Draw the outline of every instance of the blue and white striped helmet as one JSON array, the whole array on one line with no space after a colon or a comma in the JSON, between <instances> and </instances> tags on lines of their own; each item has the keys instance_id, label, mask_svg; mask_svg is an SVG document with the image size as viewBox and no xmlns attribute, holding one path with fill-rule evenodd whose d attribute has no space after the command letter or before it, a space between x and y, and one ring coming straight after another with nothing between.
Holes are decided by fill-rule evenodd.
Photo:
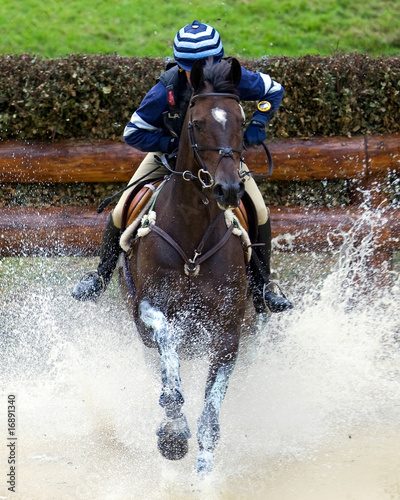
<instances>
[{"instance_id":1,"label":"blue and white striped helmet","mask_svg":"<svg viewBox=\"0 0 400 500\"><path fill-rule=\"evenodd\" d=\"M201 23L197 21L192 21L194 22L180 29L174 39L174 58L180 67L186 70L190 71L194 62L198 59L206 58L210 56L214 56L214 61L217 62L223 57L224 51L219 33L212 27L206 24Z\"/></svg>"}]
</instances>

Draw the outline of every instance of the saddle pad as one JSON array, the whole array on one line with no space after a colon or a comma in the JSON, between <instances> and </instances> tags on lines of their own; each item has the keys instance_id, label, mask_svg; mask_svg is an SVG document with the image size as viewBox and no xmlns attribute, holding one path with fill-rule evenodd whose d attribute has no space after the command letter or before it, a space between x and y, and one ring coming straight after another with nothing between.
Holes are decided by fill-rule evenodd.
<instances>
[{"instance_id":1,"label":"saddle pad","mask_svg":"<svg viewBox=\"0 0 400 500\"><path fill-rule=\"evenodd\" d=\"M162 182L162 179L143 184L134 189L130 195L127 199L123 210L122 221L122 231L128 227L135 221L146 205L150 199L154 192L159 186Z\"/></svg>"},{"instance_id":2,"label":"saddle pad","mask_svg":"<svg viewBox=\"0 0 400 500\"><path fill-rule=\"evenodd\" d=\"M234 209L233 210L234 215L237 217L240 223L244 230L248 233L249 231L249 226L248 215L246 209L242 200L240 200L240 202L239 207L238 207Z\"/></svg>"},{"instance_id":3,"label":"saddle pad","mask_svg":"<svg viewBox=\"0 0 400 500\"><path fill-rule=\"evenodd\" d=\"M122 231L129 227L139 216L151 198L154 192L160 185L163 181L163 179L146 182L136 187L126 200L123 212L122 221ZM256 217L254 206L246 192L238 207L233 210L234 215L237 217L241 225L254 242L257 234Z\"/></svg>"}]
</instances>

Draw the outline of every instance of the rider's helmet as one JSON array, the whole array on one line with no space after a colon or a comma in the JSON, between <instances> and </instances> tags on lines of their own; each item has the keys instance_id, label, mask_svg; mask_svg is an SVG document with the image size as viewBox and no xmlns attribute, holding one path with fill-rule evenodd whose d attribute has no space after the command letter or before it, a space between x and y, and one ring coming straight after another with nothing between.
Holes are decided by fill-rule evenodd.
<instances>
[{"instance_id":1,"label":"rider's helmet","mask_svg":"<svg viewBox=\"0 0 400 500\"><path fill-rule=\"evenodd\" d=\"M212 27L206 24L201 23L197 21L193 21L192 23L180 29L174 39L174 58L178 65L185 70L190 71L195 60L210 57L214 57L214 62L219 62L224 55L224 51L219 33Z\"/></svg>"}]
</instances>

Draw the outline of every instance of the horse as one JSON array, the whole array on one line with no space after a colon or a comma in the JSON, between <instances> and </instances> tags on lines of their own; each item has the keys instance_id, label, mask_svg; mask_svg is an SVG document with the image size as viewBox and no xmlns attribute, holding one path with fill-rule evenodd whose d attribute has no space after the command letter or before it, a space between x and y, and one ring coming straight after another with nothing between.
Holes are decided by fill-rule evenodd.
<instances>
[{"instance_id":1,"label":"horse","mask_svg":"<svg viewBox=\"0 0 400 500\"><path fill-rule=\"evenodd\" d=\"M249 292L244 243L234 232L238 225L223 216L238 206L244 193L244 178L247 174L242 167L244 117L237 91L241 76L241 67L236 59L212 64L210 60L203 68L202 61L196 61L191 71L190 78L193 91L183 125L175 168L158 191L148 216L143 218L141 229L147 234L132 239L126 252L121 281L139 335L144 345L158 350L161 362L161 392L159 403L166 413L157 432L159 449L163 456L171 460L181 459L188 452L188 439L192 437L182 408L184 401L179 362L180 356L196 352L208 356L209 363L203 410L198 421L197 436L199 448L196 465L197 474L204 476L212 470L215 449L220 436L220 410L238 355L239 344L247 317L251 317L254 310ZM128 281L134 282L135 293L128 293Z\"/></svg>"}]
</instances>

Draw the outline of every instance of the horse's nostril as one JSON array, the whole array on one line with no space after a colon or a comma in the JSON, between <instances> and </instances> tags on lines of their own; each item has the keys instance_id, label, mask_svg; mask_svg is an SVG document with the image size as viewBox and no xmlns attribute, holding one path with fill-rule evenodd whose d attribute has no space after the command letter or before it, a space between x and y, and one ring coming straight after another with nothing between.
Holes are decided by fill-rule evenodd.
<instances>
[{"instance_id":1,"label":"horse's nostril","mask_svg":"<svg viewBox=\"0 0 400 500\"><path fill-rule=\"evenodd\" d=\"M216 184L214 188L214 196L218 199L223 199L225 196L225 191L221 184Z\"/></svg>"},{"instance_id":2,"label":"horse's nostril","mask_svg":"<svg viewBox=\"0 0 400 500\"><path fill-rule=\"evenodd\" d=\"M217 201L225 205L230 206L238 206L240 200L244 193L244 182L239 182L237 183L227 184L219 183L214 186L214 195Z\"/></svg>"}]
</instances>

